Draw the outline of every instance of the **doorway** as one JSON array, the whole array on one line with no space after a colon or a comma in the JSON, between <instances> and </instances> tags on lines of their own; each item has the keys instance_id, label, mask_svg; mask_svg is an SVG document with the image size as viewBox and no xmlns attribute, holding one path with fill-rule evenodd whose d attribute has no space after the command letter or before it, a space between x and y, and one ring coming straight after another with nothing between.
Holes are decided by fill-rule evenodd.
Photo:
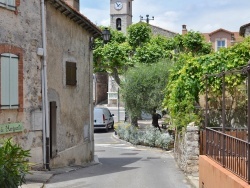
<instances>
[{"instance_id":1,"label":"doorway","mask_svg":"<svg viewBox=\"0 0 250 188\"><path fill-rule=\"evenodd\" d=\"M56 139L57 141L56 136L58 134L56 134L57 114L57 108L56 103L57 102L54 101L50 102L50 158L54 158L56 156L57 152L57 144Z\"/></svg>"}]
</instances>

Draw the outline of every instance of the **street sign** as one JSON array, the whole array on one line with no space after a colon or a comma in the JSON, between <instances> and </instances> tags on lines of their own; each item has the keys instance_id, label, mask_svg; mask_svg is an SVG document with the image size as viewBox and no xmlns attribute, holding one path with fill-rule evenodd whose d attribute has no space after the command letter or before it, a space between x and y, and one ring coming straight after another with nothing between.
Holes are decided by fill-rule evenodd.
<instances>
[{"instance_id":1,"label":"street sign","mask_svg":"<svg viewBox=\"0 0 250 188\"><path fill-rule=\"evenodd\" d=\"M9 124L0 124L0 134L13 133L18 132L22 132L23 130L23 124L21 123L11 123Z\"/></svg>"}]
</instances>

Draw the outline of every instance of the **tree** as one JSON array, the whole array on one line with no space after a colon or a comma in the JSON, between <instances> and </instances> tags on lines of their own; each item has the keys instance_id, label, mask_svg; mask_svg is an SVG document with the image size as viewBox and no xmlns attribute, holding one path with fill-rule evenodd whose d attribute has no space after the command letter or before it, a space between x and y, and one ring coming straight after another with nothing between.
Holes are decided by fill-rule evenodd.
<instances>
[{"instance_id":1,"label":"tree","mask_svg":"<svg viewBox=\"0 0 250 188\"><path fill-rule=\"evenodd\" d=\"M110 74L115 80L118 85L120 84L120 79L119 75L124 73L124 72L129 65L130 67L129 60L130 47L126 41L126 38L123 33L119 32L115 30L111 30L111 36L112 34L111 41L107 44L102 46L101 43L102 43L101 39L97 39L97 43L100 47L94 50L94 72L106 72Z\"/></svg>"},{"instance_id":2,"label":"tree","mask_svg":"<svg viewBox=\"0 0 250 188\"><path fill-rule=\"evenodd\" d=\"M151 31L150 27L146 24L141 22L137 24L131 25L128 29L128 36L126 36L122 33L118 31L111 29L111 41L107 44L103 46L99 45L100 47L94 50L94 72L106 72L110 74L115 80L118 85L120 85L120 77L129 67L133 67L137 61L133 58L136 52L136 48L141 47L149 41L151 37ZM100 44L102 42L99 38L96 43Z\"/></svg>"},{"instance_id":3,"label":"tree","mask_svg":"<svg viewBox=\"0 0 250 188\"><path fill-rule=\"evenodd\" d=\"M209 74L214 74L218 73L245 65L249 61L250 57L250 38L246 38L244 42L240 43L228 48L222 49L218 52L199 56L200 55L193 56L193 54L187 53L181 54L175 62L175 65L171 71L167 87L166 88L166 93L165 98L163 103L164 107L168 109L171 115L175 122L174 122L177 127L180 128L185 126L192 121L199 121L199 114L197 114L194 107L199 105L199 98L200 94L204 94L205 88L204 75ZM240 87L242 83L242 78L236 76L225 79L228 86L227 94L231 96L231 98L236 98L239 93L235 91L235 88L239 86ZM208 80L208 84L211 92L210 94L217 98L217 103L219 104L219 99L221 96L221 81L212 78Z\"/></svg>"},{"instance_id":4,"label":"tree","mask_svg":"<svg viewBox=\"0 0 250 188\"><path fill-rule=\"evenodd\" d=\"M150 65L146 64L141 64L127 71L126 76L121 85L121 91L122 97L125 102L125 106L132 120L132 125L137 125L137 119L141 116L141 112L152 113L153 108L160 108L164 97L164 93L163 91L166 86L167 82L169 66L171 66L171 61L164 61L156 63Z\"/></svg>"}]
</instances>

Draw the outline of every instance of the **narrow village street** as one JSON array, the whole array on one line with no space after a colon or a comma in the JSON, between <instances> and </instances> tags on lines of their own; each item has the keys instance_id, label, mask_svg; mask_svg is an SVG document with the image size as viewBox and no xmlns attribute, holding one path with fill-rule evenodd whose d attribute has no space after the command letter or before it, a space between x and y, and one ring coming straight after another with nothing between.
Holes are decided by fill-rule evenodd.
<instances>
[{"instance_id":1,"label":"narrow village street","mask_svg":"<svg viewBox=\"0 0 250 188\"><path fill-rule=\"evenodd\" d=\"M85 187L92 188L128 188L126 187L135 188L192 188L182 171L177 167L171 152L157 149L139 146L138 148L128 143L115 138L113 130L107 133L105 132L99 131L95 133L95 153L98 157L99 164L77 170L71 172L53 176L45 186L47 188L62 188L66 187L77 188L81 188Z\"/></svg>"}]
</instances>

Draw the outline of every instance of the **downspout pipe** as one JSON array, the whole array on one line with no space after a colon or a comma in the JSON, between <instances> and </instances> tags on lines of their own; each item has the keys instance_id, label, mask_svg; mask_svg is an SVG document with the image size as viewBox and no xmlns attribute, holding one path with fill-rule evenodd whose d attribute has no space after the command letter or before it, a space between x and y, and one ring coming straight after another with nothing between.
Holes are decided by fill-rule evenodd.
<instances>
[{"instance_id":1,"label":"downspout pipe","mask_svg":"<svg viewBox=\"0 0 250 188\"><path fill-rule=\"evenodd\" d=\"M48 110L48 98L47 79L47 61L46 63L47 53L46 35L45 8L45 4L44 0L41 0L42 18L42 33L43 53L43 64L42 79L43 99L43 141L44 165L45 169L50 170L49 163L50 154L49 151L50 151L49 144L49 135L50 137L49 129Z\"/></svg>"}]
</instances>

